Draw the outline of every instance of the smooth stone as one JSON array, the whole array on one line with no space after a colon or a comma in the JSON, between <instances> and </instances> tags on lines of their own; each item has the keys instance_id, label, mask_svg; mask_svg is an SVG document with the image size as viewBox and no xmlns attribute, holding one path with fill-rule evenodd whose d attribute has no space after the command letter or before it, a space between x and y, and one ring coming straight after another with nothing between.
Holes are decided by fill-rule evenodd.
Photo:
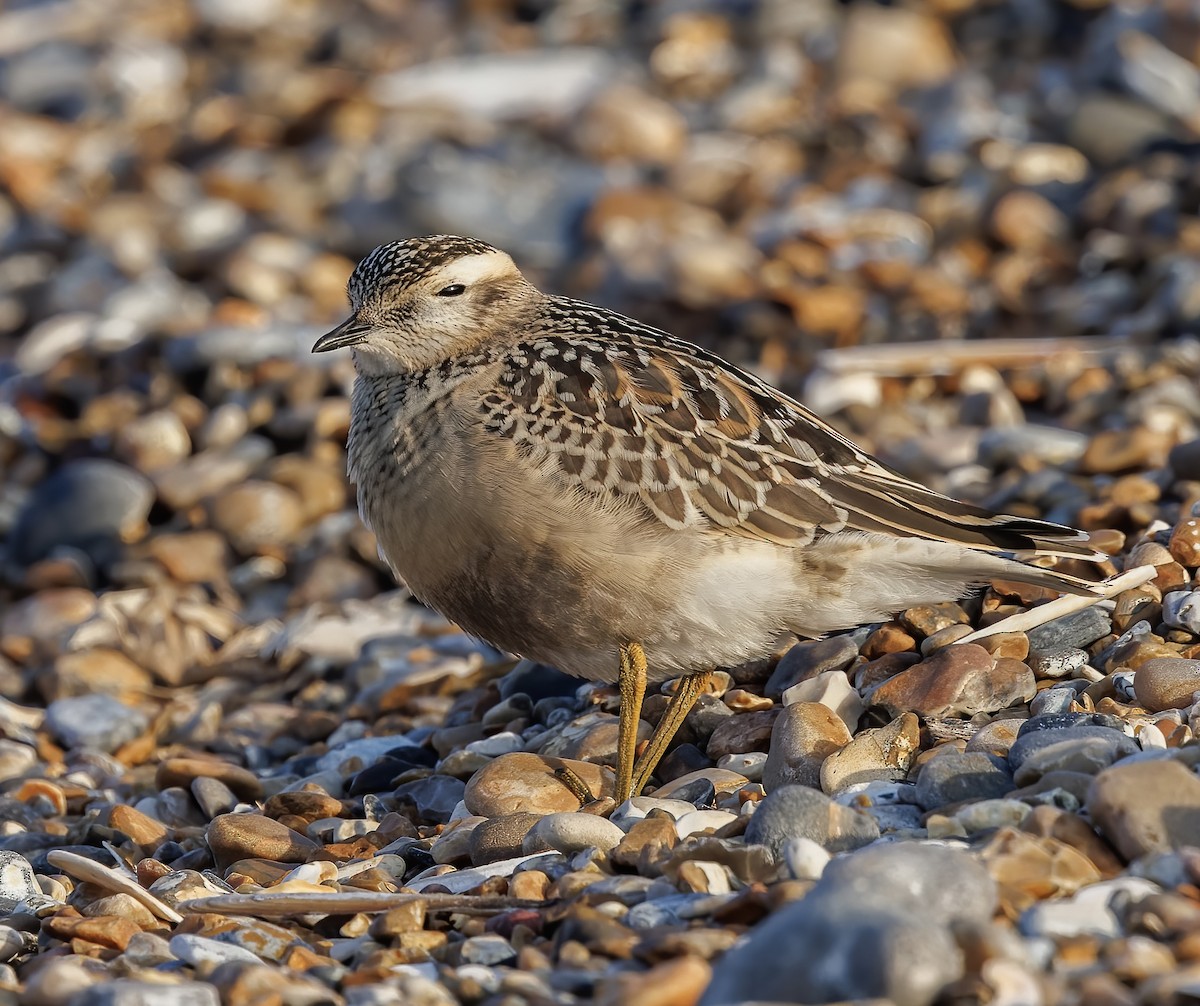
<instances>
[{"instance_id":1,"label":"smooth stone","mask_svg":"<svg viewBox=\"0 0 1200 1006\"><path fill-rule=\"evenodd\" d=\"M186 933L172 936L168 942L171 951L181 960L195 967L207 966L212 967L231 962L259 964L261 959L251 951L235 945L197 934Z\"/></svg>"},{"instance_id":2,"label":"smooth stone","mask_svg":"<svg viewBox=\"0 0 1200 1006\"><path fill-rule=\"evenodd\" d=\"M464 963L488 966L496 966L514 961L517 955L517 951L508 940L496 934L486 934L484 935L471 937L463 941L460 947L461 958Z\"/></svg>"},{"instance_id":3,"label":"smooth stone","mask_svg":"<svg viewBox=\"0 0 1200 1006\"><path fill-rule=\"evenodd\" d=\"M761 781L763 776L768 756L767 752L758 751L741 753L732 753L723 757L718 763L717 767L721 769L735 772L744 776L751 782Z\"/></svg>"},{"instance_id":4,"label":"smooth stone","mask_svg":"<svg viewBox=\"0 0 1200 1006\"><path fill-rule=\"evenodd\" d=\"M1040 690L1030 703L1030 712L1033 716L1069 713L1077 699L1079 694L1073 687L1054 687Z\"/></svg>"},{"instance_id":5,"label":"smooth stone","mask_svg":"<svg viewBox=\"0 0 1200 1006\"><path fill-rule=\"evenodd\" d=\"M1160 892L1160 888L1149 880L1126 876L1090 885L1080 890L1067 899L1041 902L1027 909L1018 919L1018 926L1022 934L1030 938L1073 938L1088 936L1110 939L1122 936L1121 922L1113 908L1114 897L1133 902Z\"/></svg>"},{"instance_id":6,"label":"smooth stone","mask_svg":"<svg viewBox=\"0 0 1200 1006\"><path fill-rule=\"evenodd\" d=\"M743 713L728 717L718 725L709 738L706 750L708 757L716 761L730 754L758 750L767 745L776 719L780 713L780 709L774 709Z\"/></svg>"},{"instance_id":7,"label":"smooth stone","mask_svg":"<svg viewBox=\"0 0 1200 1006\"><path fill-rule=\"evenodd\" d=\"M829 756L820 767L820 782L822 790L833 795L849 786L874 781L891 781L904 779L920 750L920 728L917 716L912 713L904 713L885 726L862 731L847 745Z\"/></svg>"},{"instance_id":8,"label":"smooth stone","mask_svg":"<svg viewBox=\"0 0 1200 1006\"><path fill-rule=\"evenodd\" d=\"M577 812L553 813L544 817L532 828L523 844L524 854L532 854L547 846L566 855L592 848L607 852L617 846L625 836L624 832L610 821L596 815Z\"/></svg>"},{"instance_id":9,"label":"smooth stone","mask_svg":"<svg viewBox=\"0 0 1200 1006\"><path fill-rule=\"evenodd\" d=\"M213 819L207 828L206 839L218 864L226 866L240 859L259 858L288 863L305 863L320 847L311 840L277 821L255 814L224 814Z\"/></svg>"},{"instance_id":10,"label":"smooth stone","mask_svg":"<svg viewBox=\"0 0 1200 1006\"><path fill-rule=\"evenodd\" d=\"M680 839L710 830L717 831L727 826L737 819L738 815L726 810L694 810L676 820L676 830Z\"/></svg>"},{"instance_id":11,"label":"smooth stone","mask_svg":"<svg viewBox=\"0 0 1200 1006\"><path fill-rule=\"evenodd\" d=\"M1134 689L1137 700L1149 710L1155 712L1173 708L1188 709L1196 702L1196 693L1200 691L1200 659L1152 658L1141 665L1134 675Z\"/></svg>"},{"instance_id":12,"label":"smooth stone","mask_svg":"<svg viewBox=\"0 0 1200 1006\"><path fill-rule=\"evenodd\" d=\"M633 823L622 840L610 853L610 861L615 866L628 869L637 869L644 873L656 872L658 864L667 857L679 841L678 825L665 815L646 818Z\"/></svg>"},{"instance_id":13,"label":"smooth stone","mask_svg":"<svg viewBox=\"0 0 1200 1006\"><path fill-rule=\"evenodd\" d=\"M522 812L483 820L469 831L468 854L473 865L480 866L522 855L523 842L540 819L539 815ZM547 849L533 849L535 853Z\"/></svg>"},{"instance_id":14,"label":"smooth stone","mask_svg":"<svg viewBox=\"0 0 1200 1006\"><path fill-rule=\"evenodd\" d=\"M995 658L982 647L972 643L961 643L948 646L875 686L867 693L867 701L872 705L881 707L894 716L904 712L914 712L924 717L973 716L979 713L994 712L1031 699L1036 693L1036 682L1032 671L1023 663L1007 658Z\"/></svg>"},{"instance_id":15,"label":"smooth stone","mask_svg":"<svg viewBox=\"0 0 1200 1006\"><path fill-rule=\"evenodd\" d=\"M746 843L766 846L778 861L782 856L785 845L791 838L802 837L811 839L832 853L856 849L879 838L878 826L870 816L836 803L819 791L801 786L787 786L772 792L760 802L746 827L745 837Z\"/></svg>"},{"instance_id":16,"label":"smooth stone","mask_svg":"<svg viewBox=\"0 0 1200 1006\"><path fill-rule=\"evenodd\" d=\"M263 795L263 785L259 778L248 769L219 759L177 757L164 760L157 768L155 776L156 785L161 789L176 786L187 789L198 779L211 779L221 782L241 800L252 801L261 799Z\"/></svg>"},{"instance_id":17,"label":"smooth stone","mask_svg":"<svg viewBox=\"0 0 1200 1006\"><path fill-rule=\"evenodd\" d=\"M823 639L801 641L790 648L780 659L765 686L764 693L767 697L778 700L791 687L829 671L845 671L858 656L859 646L852 636L838 635Z\"/></svg>"},{"instance_id":18,"label":"smooth stone","mask_svg":"<svg viewBox=\"0 0 1200 1006\"><path fill-rule=\"evenodd\" d=\"M541 815L579 810L580 801L556 773L557 764L536 754L518 752L501 756L479 770L466 785L462 798L471 814L487 817L496 817L519 812L526 812ZM611 769L585 762L562 760L561 764L573 770L597 799L611 794L614 778Z\"/></svg>"},{"instance_id":19,"label":"smooth stone","mask_svg":"<svg viewBox=\"0 0 1200 1006\"><path fill-rule=\"evenodd\" d=\"M545 698L564 697L574 697L581 684L580 680L550 666L524 659L498 681L501 699L506 699L515 694L525 694L535 703Z\"/></svg>"},{"instance_id":20,"label":"smooth stone","mask_svg":"<svg viewBox=\"0 0 1200 1006\"><path fill-rule=\"evenodd\" d=\"M99 693L59 699L50 704L46 712L46 728L66 747L73 750L86 749L111 753L124 744L140 736L147 729L148 721L143 713L108 695Z\"/></svg>"},{"instance_id":21,"label":"smooth stone","mask_svg":"<svg viewBox=\"0 0 1200 1006\"><path fill-rule=\"evenodd\" d=\"M982 752L949 752L935 757L924 765L917 780L917 798L919 805L927 810L966 800L985 800L1002 797L1013 788L1013 779L1004 760Z\"/></svg>"},{"instance_id":22,"label":"smooth stone","mask_svg":"<svg viewBox=\"0 0 1200 1006\"><path fill-rule=\"evenodd\" d=\"M942 988L962 976L965 959L950 931L951 926L981 926L989 922L996 905L996 886L983 866L961 851L939 846L901 843L875 846L832 860L808 895L777 910L720 959L699 1006L731 1006L749 1001L818 1003L879 998L901 1006L929 1006Z\"/></svg>"},{"instance_id":23,"label":"smooth stone","mask_svg":"<svg viewBox=\"0 0 1200 1006\"><path fill-rule=\"evenodd\" d=\"M798 702L785 707L773 726L766 763L762 771L762 782L768 793L785 785L820 786L821 767L828 757L851 742L852 736L841 717L826 705L815 702Z\"/></svg>"},{"instance_id":24,"label":"smooth stone","mask_svg":"<svg viewBox=\"0 0 1200 1006\"><path fill-rule=\"evenodd\" d=\"M123 464L102 458L89 458L69 462L39 483L18 515L8 538L12 560L27 565L46 557L57 548L66 546L84 551L96 565L104 566L119 558L125 551L125 542L132 539L147 519L154 500L154 489L145 477Z\"/></svg>"},{"instance_id":25,"label":"smooth stone","mask_svg":"<svg viewBox=\"0 0 1200 1006\"><path fill-rule=\"evenodd\" d=\"M803 702L819 703L829 708L839 716L851 732L857 729L859 721L866 709L858 690L854 688L845 672L839 671L826 671L787 689L782 696L784 707Z\"/></svg>"},{"instance_id":26,"label":"smooth stone","mask_svg":"<svg viewBox=\"0 0 1200 1006\"><path fill-rule=\"evenodd\" d=\"M1175 850L1196 844L1200 829L1200 777L1179 762L1172 760L1155 760L1113 765L1096 776L1089 791L1086 806L1093 823L1128 861L1152 853Z\"/></svg>"},{"instance_id":27,"label":"smooth stone","mask_svg":"<svg viewBox=\"0 0 1200 1006\"><path fill-rule=\"evenodd\" d=\"M616 807L610 816L610 820L627 832L639 821L645 819L653 810L661 810L676 821L697 809L692 803L683 800L663 799L644 795L632 798Z\"/></svg>"},{"instance_id":28,"label":"smooth stone","mask_svg":"<svg viewBox=\"0 0 1200 1006\"><path fill-rule=\"evenodd\" d=\"M25 857L13 851L0 851L0 915L6 915L13 912L20 903L41 897L43 893L36 879L33 867Z\"/></svg>"},{"instance_id":29,"label":"smooth stone","mask_svg":"<svg viewBox=\"0 0 1200 1006\"><path fill-rule=\"evenodd\" d=\"M1074 677L1088 662L1088 655L1086 651L1075 647L1062 647L1031 653L1028 662L1037 677L1044 679L1054 679Z\"/></svg>"},{"instance_id":30,"label":"smooth stone","mask_svg":"<svg viewBox=\"0 0 1200 1006\"><path fill-rule=\"evenodd\" d=\"M720 795L738 791L748 784L749 780L739 773L716 768L710 768L697 771L673 780L656 790L653 795L655 799L675 799L677 794L686 792L688 788L699 781L707 782L712 786L716 794Z\"/></svg>"},{"instance_id":31,"label":"smooth stone","mask_svg":"<svg viewBox=\"0 0 1200 1006\"><path fill-rule=\"evenodd\" d=\"M190 788L193 796L202 811L210 820L222 814L229 813L235 809L239 802L237 795L224 783L215 778L198 778L193 780Z\"/></svg>"},{"instance_id":32,"label":"smooth stone","mask_svg":"<svg viewBox=\"0 0 1200 1006\"><path fill-rule=\"evenodd\" d=\"M1111 630L1111 621L1108 615L1099 608L1093 606L1040 625L1028 631L1030 649L1033 653L1073 648L1082 649L1109 634Z\"/></svg>"},{"instance_id":33,"label":"smooth stone","mask_svg":"<svg viewBox=\"0 0 1200 1006\"><path fill-rule=\"evenodd\" d=\"M1140 750L1135 740L1119 730L1083 722L1077 725L1028 730L1028 721L1008 751L1007 759L1018 785L1025 785L1033 778L1021 774L1024 763L1038 753L1062 744L1069 746L1058 750L1060 755L1065 761L1077 748L1073 746L1086 739L1093 739L1111 752L1107 764L1136 753ZM1054 754L1043 757L1037 764L1039 771L1043 773L1059 769L1069 769L1069 765L1056 763Z\"/></svg>"},{"instance_id":34,"label":"smooth stone","mask_svg":"<svg viewBox=\"0 0 1200 1006\"><path fill-rule=\"evenodd\" d=\"M1129 750L1131 744L1136 750L1136 742L1114 731L1109 732L1112 736L1071 736L1055 739L1057 734L1076 731L1047 731L1033 736L1047 740L1031 750L1023 746L1019 751L1020 763L1014 774L1014 783L1022 787L1034 784L1043 776L1053 772L1070 772L1094 775L1125 756L1137 752Z\"/></svg>"},{"instance_id":35,"label":"smooth stone","mask_svg":"<svg viewBox=\"0 0 1200 1006\"><path fill-rule=\"evenodd\" d=\"M968 740L965 748L966 752L982 752L1005 757L1018 735L1022 720L1012 719L998 719L984 725Z\"/></svg>"},{"instance_id":36,"label":"smooth stone","mask_svg":"<svg viewBox=\"0 0 1200 1006\"><path fill-rule=\"evenodd\" d=\"M457 804L464 799L466 784L460 779L445 774L435 774L397 786L393 793L393 798L397 803L406 802L414 804L422 821L426 823L435 824L444 822L449 818Z\"/></svg>"},{"instance_id":37,"label":"smooth stone","mask_svg":"<svg viewBox=\"0 0 1200 1006\"><path fill-rule=\"evenodd\" d=\"M70 1006L220 1006L220 996L217 988L205 982L193 980L185 983L166 984L159 982L148 982L122 978L89 988L70 1000Z\"/></svg>"},{"instance_id":38,"label":"smooth stone","mask_svg":"<svg viewBox=\"0 0 1200 1006\"><path fill-rule=\"evenodd\" d=\"M539 746L538 754L544 758L565 758L615 766L617 755L619 720L616 715L600 712L593 712L577 718L556 729L557 736L551 734L547 740ZM638 742L648 741L653 731L651 724L644 720L638 720Z\"/></svg>"},{"instance_id":39,"label":"smooth stone","mask_svg":"<svg viewBox=\"0 0 1200 1006\"><path fill-rule=\"evenodd\" d=\"M832 858L829 852L817 842L805 837L797 837L786 841L783 852L783 858L793 879L805 881L814 881L819 879Z\"/></svg>"}]
</instances>

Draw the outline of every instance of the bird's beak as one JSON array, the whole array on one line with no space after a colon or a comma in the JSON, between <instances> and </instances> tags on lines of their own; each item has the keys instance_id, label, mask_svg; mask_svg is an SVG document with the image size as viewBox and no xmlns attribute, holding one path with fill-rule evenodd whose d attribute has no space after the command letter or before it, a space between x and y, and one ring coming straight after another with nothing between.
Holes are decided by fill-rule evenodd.
<instances>
[{"instance_id":1,"label":"bird's beak","mask_svg":"<svg viewBox=\"0 0 1200 1006\"><path fill-rule=\"evenodd\" d=\"M313 353L325 352L356 345L362 342L370 332L371 326L360 321L357 317L352 316L332 330L318 339L312 348Z\"/></svg>"}]
</instances>

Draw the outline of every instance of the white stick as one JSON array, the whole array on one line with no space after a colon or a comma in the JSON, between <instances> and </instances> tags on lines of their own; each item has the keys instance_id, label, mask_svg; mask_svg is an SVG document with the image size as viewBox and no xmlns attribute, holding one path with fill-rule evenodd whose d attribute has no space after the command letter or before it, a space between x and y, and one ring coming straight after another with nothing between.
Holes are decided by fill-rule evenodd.
<instances>
[{"instance_id":1,"label":"white stick","mask_svg":"<svg viewBox=\"0 0 1200 1006\"><path fill-rule=\"evenodd\" d=\"M951 645L974 642L992 635L1005 632L1024 632L1058 618L1087 608L1104 599L1112 598L1126 590L1139 586L1155 578L1157 571L1156 566L1144 565L1126 571L1109 580L1097 585L1103 588L1103 594L1094 597L1070 595L1065 595L1024 612L1017 613L961 638Z\"/></svg>"},{"instance_id":2,"label":"white stick","mask_svg":"<svg viewBox=\"0 0 1200 1006\"><path fill-rule=\"evenodd\" d=\"M66 850L53 850L47 853L47 861L67 874L79 880L92 883L104 889L128 894L160 918L176 924L183 920L183 916L123 873Z\"/></svg>"}]
</instances>

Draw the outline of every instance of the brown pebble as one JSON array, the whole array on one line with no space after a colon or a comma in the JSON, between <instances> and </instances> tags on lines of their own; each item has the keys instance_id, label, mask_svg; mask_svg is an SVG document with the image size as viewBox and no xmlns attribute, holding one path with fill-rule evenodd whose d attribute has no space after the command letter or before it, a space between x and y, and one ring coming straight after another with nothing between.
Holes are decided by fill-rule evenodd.
<instances>
[{"instance_id":1,"label":"brown pebble","mask_svg":"<svg viewBox=\"0 0 1200 1006\"><path fill-rule=\"evenodd\" d=\"M1172 533L1168 546L1169 551L1174 560L1184 567L1193 568L1200 567L1200 518L1190 517L1179 522Z\"/></svg>"},{"instance_id":2,"label":"brown pebble","mask_svg":"<svg viewBox=\"0 0 1200 1006\"><path fill-rule=\"evenodd\" d=\"M70 940L79 939L105 947L123 951L132 937L142 931L135 923L126 918L114 915L94 917L71 917L58 914L42 921L43 930L61 940Z\"/></svg>"},{"instance_id":3,"label":"brown pebble","mask_svg":"<svg viewBox=\"0 0 1200 1006\"><path fill-rule=\"evenodd\" d=\"M1193 705L1195 693L1200 690L1200 660L1191 660L1178 657L1156 657L1142 662L1134 674L1134 691L1138 701L1150 711L1157 712L1173 708L1187 709Z\"/></svg>"},{"instance_id":4,"label":"brown pebble","mask_svg":"<svg viewBox=\"0 0 1200 1006\"><path fill-rule=\"evenodd\" d=\"M768 744L775 721L781 710L777 707L760 711L743 713L724 718L710 736L706 750L707 756L715 761L727 755L761 750Z\"/></svg>"},{"instance_id":5,"label":"brown pebble","mask_svg":"<svg viewBox=\"0 0 1200 1006\"><path fill-rule=\"evenodd\" d=\"M1029 643L1028 636L1023 632L1001 632L980 639L979 644L994 657L1004 657L1023 662L1029 653Z\"/></svg>"},{"instance_id":6,"label":"brown pebble","mask_svg":"<svg viewBox=\"0 0 1200 1006\"><path fill-rule=\"evenodd\" d=\"M112 806L105 816L107 825L125 834L145 852L151 853L167 839L169 832L167 827L161 822L127 805Z\"/></svg>"},{"instance_id":7,"label":"brown pebble","mask_svg":"<svg viewBox=\"0 0 1200 1006\"><path fill-rule=\"evenodd\" d=\"M678 833L674 821L664 816L653 816L636 822L617 845L609 854L610 861L618 867L637 870L644 875L653 876L658 874L657 864L674 848L678 841Z\"/></svg>"},{"instance_id":8,"label":"brown pebble","mask_svg":"<svg viewBox=\"0 0 1200 1006\"><path fill-rule=\"evenodd\" d=\"M550 881L546 874L538 870L524 870L516 873L509 879L509 895L516 899L537 901L545 900Z\"/></svg>"},{"instance_id":9,"label":"brown pebble","mask_svg":"<svg viewBox=\"0 0 1200 1006\"><path fill-rule=\"evenodd\" d=\"M372 937L379 940L396 938L402 934L424 930L426 914L426 905L424 901L414 900L380 914L372 921L369 931Z\"/></svg>"},{"instance_id":10,"label":"brown pebble","mask_svg":"<svg viewBox=\"0 0 1200 1006\"><path fill-rule=\"evenodd\" d=\"M256 814L224 814L213 819L207 830L206 837L215 859L223 867L243 858L259 858L288 863L305 863L319 847L313 841L273 820Z\"/></svg>"},{"instance_id":11,"label":"brown pebble","mask_svg":"<svg viewBox=\"0 0 1200 1006\"><path fill-rule=\"evenodd\" d=\"M614 777L612 770L595 764L564 759L547 759L537 754L517 752L498 757L477 771L468 782L463 798L468 811L477 816L496 817L521 811L542 815L580 809L580 800L555 772L563 764L575 773L595 797L611 795Z\"/></svg>"},{"instance_id":12,"label":"brown pebble","mask_svg":"<svg viewBox=\"0 0 1200 1006\"><path fill-rule=\"evenodd\" d=\"M1096 776L1089 791L1086 807L1092 820L1101 832L1128 861L1155 852L1166 852L1194 844L1200 832L1200 779L1180 762L1171 759L1114 764Z\"/></svg>"},{"instance_id":13,"label":"brown pebble","mask_svg":"<svg viewBox=\"0 0 1200 1006\"><path fill-rule=\"evenodd\" d=\"M241 799L251 801L261 798L263 791L261 783L255 775L248 770L225 761L205 758L170 758L160 764L156 773L156 783L160 789L175 786L188 789L194 779L204 777L216 779L226 785Z\"/></svg>"},{"instance_id":14,"label":"brown pebble","mask_svg":"<svg viewBox=\"0 0 1200 1006\"><path fill-rule=\"evenodd\" d=\"M1036 692L1036 681L1030 668L1018 661L1006 658L995 658L976 643L962 643L943 648L924 660L884 681L867 695L869 704L883 707L892 715L909 710L923 716L974 715L981 712L993 712L1032 698Z\"/></svg>"},{"instance_id":15,"label":"brown pebble","mask_svg":"<svg viewBox=\"0 0 1200 1006\"><path fill-rule=\"evenodd\" d=\"M310 790L296 790L276 794L268 798L263 805L263 815L276 819L290 816L308 823L325 818L341 816L343 809L342 802L326 793Z\"/></svg>"},{"instance_id":16,"label":"brown pebble","mask_svg":"<svg viewBox=\"0 0 1200 1006\"><path fill-rule=\"evenodd\" d=\"M623 974L605 983L596 1000L598 1006L695 1006L711 980L712 970L708 962L696 956L680 956L656 965L645 973Z\"/></svg>"}]
</instances>

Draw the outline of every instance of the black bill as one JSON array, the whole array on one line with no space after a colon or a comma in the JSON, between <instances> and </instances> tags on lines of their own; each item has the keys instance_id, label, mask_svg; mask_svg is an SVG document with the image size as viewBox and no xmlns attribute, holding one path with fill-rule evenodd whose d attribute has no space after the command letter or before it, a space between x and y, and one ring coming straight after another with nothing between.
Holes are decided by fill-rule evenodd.
<instances>
[{"instance_id":1,"label":"black bill","mask_svg":"<svg viewBox=\"0 0 1200 1006\"><path fill-rule=\"evenodd\" d=\"M359 321L356 317L352 316L344 322L318 339L312 348L312 352L316 353L325 352L356 345L362 342L370 332L370 326Z\"/></svg>"}]
</instances>

